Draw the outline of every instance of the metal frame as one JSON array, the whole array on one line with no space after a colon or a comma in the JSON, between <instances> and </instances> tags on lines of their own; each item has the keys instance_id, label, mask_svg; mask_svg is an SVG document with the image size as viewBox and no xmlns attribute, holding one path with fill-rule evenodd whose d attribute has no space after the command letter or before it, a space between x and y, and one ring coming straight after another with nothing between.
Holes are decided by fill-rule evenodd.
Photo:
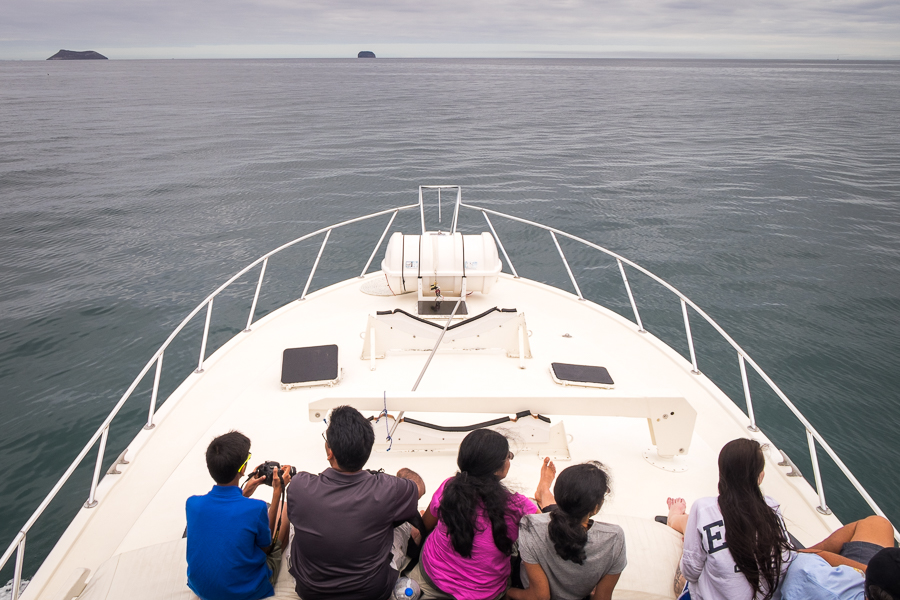
<instances>
[{"instance_id":1,"label":"metal frame","mask_svg":"<svg viewBox=\"0 0 900 600\"><path fill-rule=\"evenodd\" d=\"M248 329L252 322L268 259L278 253L303 241L324 233L328 236L331 230L392 213L391 223L398 212L418 208L419 203L392 208L341 222L309 233L280 246L252 262L221 285L194 308L172 332L139 373L99 427L22 527L0 559L0 570L5 566L15 552L16 566L12 585L14 599L21 586L25 539L27 533L49 505L98 441L100 442L93 476L85 507L90 508L102 501L102 497L96 497L110 425L152 366L156 365L148 419L143 429L151 429L155 427L153 420L156 409L159 379L162 371L162 360L165 351L173 341L203 308L207 308L197 374L192 376L201 376L205 356L213 299L243 275L258 265L262 266L248 321ZM304 298L318 262L318 258L304 289ZM324 246L324 242L319 253L320 258ZM384 234L377 245L383 241Z\"/></svg>"},{"instance_id":2,"label":"metal frame","mask_svg":"<svg viewBox=\"0 0 900 600\"><path fill-rule=\"evenodd\" d=\"M883 511L832 448L786 395L763 370L724 330L721 326L698 306L672 285L639 265L606 248L574 235L531 221L471 204L461 203L463 208L511 220L553 233L570 239L601 252L639 271L671 292L681 300L689 344L691 349L693 370L697 369L687 312L688 305L717 331L721 337L737 351L743 361L747 361L805 428L808 438L814 441L809 444L814 473L819 474L819 465L814 442L818 443L869 506L876 515L886 517ZM816 490L820 501L817 509L824 514L832 514L825 503L824 487L820 474L816 478ZM746 384L745 391L752 427L757 427L749 392L749 384ZM893 526L895 540L900 541L900 532ZM633 303L639 331L643 328ZM620 267L624 277L624 268ZM627 287L631 299L630 287Z\"/></svg>"},{"instance_id":3,"label":"metal frame","mask_svg":"<svg viewBox=\"0 0 900 600\"><path fill-rule=\"evenodd\" d=\"M458 221L459 209L462 204L461 197L461 186L457 185L420 185L418 193L418 205L420 212L420 216L421 232L423 236L426 232L424 208L424 190L438 190L438 196L439 220L440 223L441 203L441 191L447 189L456 190L456 195L450 231L451 234L456 232Z\"/></svg>"},{"instance_id":4,"label":"metal frame","mask_svg":"<svg viewBox=\"0 0 900 600\"><path fill-rule=\"evenodd\" d=\"M261 268L245 332L250 330L269 258L298 243L324 233L325 237L300 299L305 298L332 230L387 214L391 217L360 275L364 277L399 211L419 208L422 228L425 232L423 194L424 189L457 189L451 232L456 232L460 207L480 212L484 217L514 276L519 277L488 215L492 215L549 231L580 300L584 299L556 236L562 236L608 255L616 260L633 310L638 332L645 332L624 267L625 263L669 290L680 300L694 371L699 374L687 310L689 306L717 331L737 352L751 431L758 431L752 404L745 363L750 365L803 425L806 433L819 501L817 508L822 514L832 514L826 503L816 448L817 442L876 514L886 516L880 508L832 448L765 372L712 318L673 286L637 264L603 247L563 231L510 215L461 202L461 188L457 186L419 186L419 203L388 209L328 226L290 241L262 256L234 275L198 304L172 332L139 373L105 419L16 535L0 559L0 569L5 566L15 552L16 558L12 590L15 599L21 587L25 542L28 532L98 441L97 456L86 507L91 508L103 500L97 493L110 425L152 366L156 367L148 417L144 429L153 429L164 353L174 339L203 308L207 309L196 377L202 374L214 298L258 264ZM900 541L900 533L894 528L894 538Z\"/></svg>"}]
</instances>

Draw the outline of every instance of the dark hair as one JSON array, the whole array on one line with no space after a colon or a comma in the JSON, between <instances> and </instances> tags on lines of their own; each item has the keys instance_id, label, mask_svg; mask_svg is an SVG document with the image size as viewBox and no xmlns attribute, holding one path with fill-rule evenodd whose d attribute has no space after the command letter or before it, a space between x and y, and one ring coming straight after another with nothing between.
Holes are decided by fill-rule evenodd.
<instances>
[{"instance_id":1,"label":"dark hair","mask_svg":"<svg viewBox=\"0 0 900 600\"><path fill-rule=\"evenodd\" d=\"M487 429L478 429L469 433L460 444L457 462L460 471L446 483L440 503L439 518L446 527L454 550L465 559L471 557L476 527L477 510L482 508L490 521L493 539L498 551L511 556L513 544L507 532L506 515L510 493L495 473L503 468L509 452L509 443L501 433Z\"/></svg>"},{"instance_id":2,"label":"dark hair","mask_svg":"<svg viewBox=\"0 0 900 600\"><path fill-rule=\"evenodd\" d=\"M369 458L375 439L373 428L369 421L355 408L346 405L337 407L332 410L326 433L327 443L333 453L335 459L342 470L353 472L361 470Z\"/></svg>"},{"instance_id":3,"label":"dark hair","mask_svg":"<svg viewBox=\"0 0 900 600\"><path fill-rule=\"evenodd\" d=\"M865 578L865 593L867 600L897 600L900 596L900 548L888 547L877 552L870 560L867 567Z\"/></svg>"},{"instance_id":4,"label":"dark hair","mask_svg":"<svg viewBox=\"0 0 900 600\"><path fill-rule=\"evenodd\" d=\"M880 586L873 584L866 586L865 593L865 598L868 600L897 600L896 597L885 591Z\"/></svg>"},{"instance_id":5,"label":"dark hair","mask_svg":"<svg viewBox=\"0 0 900 600\"><path fill-rule=\"evenodd\" d=\"M718 504L723 516L727 546L736 564L751 586L755 596L762 594L763 600L771 600L782 578L784 553L792 549L782 522L776 511L767 504L759 486L759 478L765 466L765 459L761 445L755 440L740 438L727 443L720 452L718 460L719 473Z\"/></svg>"},{"instance_id":6,"label":"dark hair","mask_svg":"<svg viewBox=\"0 0 900 600\"><path fill-rule=\"evenodd\" d=\"M234 480L243 464L247 460L251 445L250 438L237 431L232 431L215 438L209 445L206 452L206 461L209 473L217 484L227 484Z\"/></svg>"},{"instance_id":7,"label":"dark hair","mask_svg":"<svg viewBox=\"0 0 900 600\"><path fill-rule=\"evenodd\" d=\"M598 462L590 462L568 467L561 472L556 481L554 491L557 507L551 511L548 532L557 554L562 558L580 565L584 563L586 556L584 548L588 540L587 530L582 526L582 521L602 505L609 490L609 478L604 466Z\"/></svg>"}]
</instances>

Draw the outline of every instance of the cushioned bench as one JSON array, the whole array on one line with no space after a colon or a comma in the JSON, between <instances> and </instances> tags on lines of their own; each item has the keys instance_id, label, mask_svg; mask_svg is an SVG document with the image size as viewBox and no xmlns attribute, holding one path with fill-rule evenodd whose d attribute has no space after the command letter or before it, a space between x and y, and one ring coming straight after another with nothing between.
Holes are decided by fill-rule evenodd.
<instances>
[{"instance_id":1,"label":"cushioned bench","mask_svg":"<svg viewBox=\"0 0 900 600\"><path fill-rule=\"evenodd\" d=\"M627 567L621 575L613 594L613 600L674 600L676 596L674 590L674 581L675 573L681 558L683 546L683 536L667 526L654 521L652 517L643 518L605 514L601 512L596 518L602 521L619 525L623 528L626 540Z\"/></svg>"},{"instance_id":2,"label":"cushioned bench","mask_svg":"<svg viewBox=\"0 0 900 600\"><path fill-rule=\"evenodd\" d=\"M181 539L116 555L101 564L85 587L83 570L73 574L72 586L61 591L58 600L182 600L197 600L186 584L186 540ZM682 551L682 536L670 528L655 522L651 519L601 514L600 520L621 526L625 532L628 567L623 572L613 595L614 600L671 600L675 598L673 587L674 576ZM275 588L275 600L298 600L293 580L287 569L286 555Z\"/></svg>"},{"instance_id":3,"label":"cushioned bench","mask_svg":"<svg viewBox=\"0 0 900 600\"><path fill-rule=\"evenodd\" d=\"M58 600L149 600L198 600L197 596L186 586L186 538L147 547L114 556L100 565L83 590L73 589L63 591ZM286 560L284 559L275 588L275 600L298 600L293 579L288 572Z\"/></svg>"}]
</instances>

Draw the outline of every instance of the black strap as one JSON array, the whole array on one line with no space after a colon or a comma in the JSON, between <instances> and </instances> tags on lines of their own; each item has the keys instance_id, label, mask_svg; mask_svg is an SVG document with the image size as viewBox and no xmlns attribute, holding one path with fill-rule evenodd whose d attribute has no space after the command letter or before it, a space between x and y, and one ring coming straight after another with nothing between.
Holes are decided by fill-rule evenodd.
<instances>
[{"instance_id":1,"label":"black strap","mask_svg":"<svg viewBox=\"0 0 900 600\"><path fill-rule=\"evenodd\" d=\"M401 263L401 273L402 291L406 293L405 276L405 234L401 234L402 238Z\"/></svg>"},{"instance_id":2,"label":"black strap","mask_svg":"<svg viewBox=\"0 0 900 600\"><path fill-rule=\"evenodd\" d=\"M276 468L277 475L282 484L281 489L279 502L277 508L277 516L275 530L272 537L272 546L273 548L278 539L278 535L280 531L281 522L282 520L283 508L285 504L285 500L286 490L280 468Z\"/></svg>"},{"instance_id":3,"label":"black strap","mask_svg":"<svg viewBox=\"0 0 900 600\"><path fill-rule=\"evenodd\" d=\"M463 275L463 278L466 278L466 271L465 248L465 242L464 237L461 233L462 251L463 270L462 268Z\"/></svg>"}]
</instances>

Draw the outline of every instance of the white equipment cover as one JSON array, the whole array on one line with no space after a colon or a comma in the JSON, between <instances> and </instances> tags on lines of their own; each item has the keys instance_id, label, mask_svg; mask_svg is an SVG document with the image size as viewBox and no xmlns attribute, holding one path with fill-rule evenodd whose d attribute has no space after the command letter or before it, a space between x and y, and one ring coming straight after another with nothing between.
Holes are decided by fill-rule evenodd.
<instances>
[{"instance_id":1,"label":"white equipment cover","mask_svg":"<svg viewBox=\"0 0 900 600\"><path fill-rule=\"evenodd\" d=\"M381 267L391 291L396 295L417 291L417 279L421 273L425 290L435 282L446 297L462 291L462 277L466 276L466 291L487 294L496 282L502 267L495 241L490 233L484 232L479 235L464 235L457 233L428 232L424 235L405 235L395 231L389 240Z\"/></svg>"}]
</instances>

